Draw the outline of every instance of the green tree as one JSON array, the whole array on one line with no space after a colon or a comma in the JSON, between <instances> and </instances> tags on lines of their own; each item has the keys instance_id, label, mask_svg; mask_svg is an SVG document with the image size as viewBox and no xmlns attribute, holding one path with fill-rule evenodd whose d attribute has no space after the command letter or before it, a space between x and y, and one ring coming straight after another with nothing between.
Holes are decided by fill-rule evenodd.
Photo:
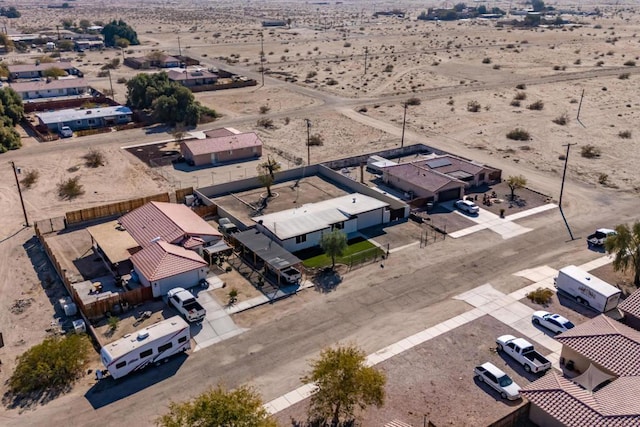
<instances>
[{"instance_id":1,"label":"green tree","mask_svg":"<svg viewBox=\"0 0 640 427\"><path fill-rule=\"evenodd\" d=\"M300 379L306 384L313 384L318 388L311 398L309 413L309 418L313 420L325 421L331 418L331 425L335 427L339 424L341 420L348 421L354 418L356 408L364 409L372 404L379 408L384 403L386 378L384 374L373 367L366 366L364 352L355 346L339 347L322 350L319 359L312 362L310 373Z\"/></svg>"},{"instance_id":2,"label":"green tree","mask_svg":"<svg viewBox=\"0 0 640 427\"><path fill-rule=\"evenodd\" d=\"M57 45L58 49L62 51L71 51L73 50L75 46L73 41L69 40L60 40Z\"/></svg>"},{"instance_id":3,"label":"green tree","mask_svg":"<svg viewBox=\"0 0 640 427\"><path fill-rule=\"evenodd\" d=\"M614 270L624 272L628 270L632 270L634 275L634 286L640 287L640 222L636 221L630 228L627 224L622 224L615 227L616 234L608 237L605 241L605 248L608 254L615 254L613 265Z\"/></svg>"},{"instance_id":4,"label":"green tree","mask_svg":"<svg viewBox=\"0 0 640 427\"><path fill-rule=\"evenodd\" d=\"M125 49L129 47L131 43L130 42L128 39L115 36L115 45L120 48Z\"/></svg>"},{"instance_id":5,"label":"green tree","mask_svg":"<svg viewBox=\"0 0 640 427\"><path fill-rule=\"evenodd\" d=\"M90 356L91 344L86 335L71 334L64 337L51 337L46 339L41 343L31 348L18 357L16 367L9 381L9 389L16 394L25 394L36 391L44 391L54 389L63 388L71 384L82 375Z\"/></svg>"},{"instance_id":6,"label":"green tree","mask_svg":"<svg viewBox=\"0 0 640 427\"><path fill-rule=\"evenodd\" d=\"M82 19L79 21L79 25L84 31L88 30L86 29L91 26L91 22L87 19Z\"/></svg>"},{"instance_id":7,"label":"green tree","mask_svg":"<svg viewBox=\"0 0 640 427\"><path fill-rule=\"evenodd\" d=\"M64 29L68 30L73 27L75 26L75 25L74 21L70 18L64 18L66 19L62 19L61 23L62 23Z\"/></svg>"},{"instance_id":8,"label":"green tree","mask_svg":"<svg viewBox=\"0 0 640 427\"><path fill-rule=\"evenodd\" d=\"M544 10L545 8L545 4L543 0L531 0L531 2L532 8L534 12L539 12Z\"/></svg>"},{"instance_id":9,"label":"green tree","mask_svg":"<svg viewBox=\"0 0 640 427\"><path fill-rule=\"evenodd\" d=\"M336 268L335 267L335 263L336 257L342 256L346 250L348 246L347 235L343 232L335 228L332 232L323 234L321 237L319 244L327 256L331 257L332 263L332 269Z\"/></svg>"},{"instance_id":10,"label":"green tree","mask_svg":"<svg viewBox=\"0 0 640 427\"><path fill-rule=\"evenodd\" d=\"M524 187L527 185L527 181L525 177L521 175L516 176L509 176L506 181L507 184L511 192L510 199L513 200L515 199L515 192L519 189Z\"/></svg>"},{"instance_id":11,"label":"green tree","mask_svg":"<svg viewBox=\"0 0 640 427\"><path fill-rule=\"evenodd\" d=\"M194 427L207 426L216 427L220 426L237 427L277 427L276 421L264 409L262 399L255 390L247 386L242 386L232 391L225 390L222 386L218 385L190 401L179 403L173 402L169 403L169 412L155 420L156 425L163 427Z\"/></svg>"},{"instance_id":12,"label":"green tree","mask_svg":"<svg viewBox=\"0 0 640 427\"><path fill-rule=\"evenodd\" d=\"M113 20L112 22L104 26L102 30L102 34L104 35L104 42L106 46L116 46L116 37L122 38L127 40L132 45L139 45L137 34L133 29L122 20L117 21Z\"/></svg>"},{"instance_id":13,"label":"green tree","mask_svg":"<svg viewBox=\"0 0 640 427\"><path fill-rule=\"evenodd\" d=\"M24 109L21 96L11 88L7 87L0 90L0 115L7 117L11 120L6 122L8 127L9 125L14 126L22 120L24 116Z\"/></svg>"},{"instance_id":14,"label":"green tree","mask_svg":"<svg viewBox=\"0 0 640 427\"><path fill-rule=\"evenodd\" d=\"M20 136L16 130L12 127L7 126L0 123L0 153L3 153L9 150L13 150L17 149L21 147L21 141Z\"/></svg>"},{"instance_id":15,"label":"green tree","mask_svg":"<svg viewBox=\"0 0 640 427\"><path fill-rule=\"evenodd\" d=\"M9 38L9 36L3 33L0 33L0 44L4 46L6 51L11 51L14 49L14 45L13 41Z\"/></svg>"},{"instance_id":16,"label":"green tree","mask_svg":"<svg viewBox=\"0 0 640 427\"><path fill-rule=\"evenodd\" d=\"M48 78L57 79L58 77L62 77L67 75L67 73L63 70L57 67L52 67L47 69L42 72L43 76Z\"/></svg>"},{"instance_id":17,"label":"green tree","mask_svg":"<svg viewBox=\"0 0 640 427\"><path fill-rule=\"evenodd\" d=\"M268 197L274 197L271 191L271 187L275 180L275 175L281 168L280 163L268 156L267 161L266 161L257 165L258 177L259 180L265 187L267 189Z\"/></svg>"}]
</instances>

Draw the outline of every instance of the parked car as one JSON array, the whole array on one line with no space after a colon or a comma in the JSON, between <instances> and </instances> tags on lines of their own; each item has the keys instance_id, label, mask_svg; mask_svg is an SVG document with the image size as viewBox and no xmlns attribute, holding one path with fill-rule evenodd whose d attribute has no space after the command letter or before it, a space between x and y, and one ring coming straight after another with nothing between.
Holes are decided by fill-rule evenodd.
<instances>
[{"instance_id":1,"label":"parked car","mask_svg":"<svg viewBox=\"0 0 640 427\"><path fill-rule=\"evenodd\" d=\"M508 375L490 362L485 363L475 367L474 372L478 380L485 383L500 393L502 398L510 400L516 400L520 398L520 386L513 381Z\"/></svg>"},{"instance_id":2,"label":"parked car","mask_svg":"<svg viewBox=\"0 0 640 427\"><path fill-rule=\"evenodd\" d=\"M464 212L466 212L470 214L474 214L474 215L479 213L479 208L473 201L467 200L459 200L455 202L455 207Z\"/></svg>"},{"instance_id":3,"label":"parked car","mask_svg":"<svg viewBox=\"0 0 640 427\"><path fill-rule=\"evenodd\" d=\"M221 217L223 218L219 218L218 223L219 223L218 230L224 234L225 235L229 235L235 233L239 231L237 227L232 221L225 217Z\"/></svg>"},{"instance_id":4,"label":"parked car","mask_svg":"<svg viewBox=\"0 0 640 427\"><path fill-rule=\"evenodd\" d=\"M598 247L599 246L603 246L607 238L608 237L617 234L615 230L603 228L595 230L595 232L587 237L587 242L589 247L594 246Z\"/></svg>"},{"instance_id":5,"label":"parked car","mask_svg":"<svg viewBox=\"0 0 640 427\"><path fill-rule=\"evenodd\" d=\"M180 287L177 287L170 290L167 295L169 304L173 306L190 322L200 322L206 317L206 311L198 302L191 292Z\"/></svg>"},{"instance_id":6,"label":"parked car","mask_svg":"<svg viewBox=\"0 0 640 427\"><path fill-rule=\"evenodd\" d=\"M73 132L71 128L68 126L62 126L60 129L60 135L64 138L71 137L73 136Z\"/></svg>"},{"instance_id":7,"label":"parked car","mask_svg":"<svg viewBox=\"0 0 640 427\"><path fill-rule=\"evenodd\" d=\"M504 335L497 338L496 343L498 352L502 351L510 356L522 365L527 372L540 373L552 368L551 362L535 350L533 345L529 342L522 338L517 338L512 335Z\"/></svg>"},{"instance_id":8,"label":"parked car","mask_svg":"<svg viewBox=\"0 0 640 427\"><path fill-rule=\"evenodd\" d=\"M565 332L570 329L572 329L575 325L564 317L558 314L552 314L548 312L544 311L535 311L532 316L532 322L536 325L542 326L556 333L561 333Z\"/></svg>"}]
</instances>

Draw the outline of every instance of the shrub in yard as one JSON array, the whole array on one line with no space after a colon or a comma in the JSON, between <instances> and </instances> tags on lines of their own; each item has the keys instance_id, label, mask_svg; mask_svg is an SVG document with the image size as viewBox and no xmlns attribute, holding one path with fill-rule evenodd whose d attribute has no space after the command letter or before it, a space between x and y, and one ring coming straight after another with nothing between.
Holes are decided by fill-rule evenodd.
<instances>
[{"instance_id":1,"label":"shrub in yard","mask_svg":"<svg viewBox=\"0 0 640 427\"><path fill-rule=\"evenodd\" d=\"M467 110L470 112L476 112L480 111L481 107L480 103L474 100L470 101L469 101L467 105Z\"/></svg>"},{"instance_id":2,"label":"shrub in yard","mask_svg":"<svg viewBox=\"0 0 640 427\"><path fill-rule=\"evenodd\" d=\"M551 121L554 123L563 126L567 124L569 122L569 118L567 113L565 112Z\"/></svg>"},{"instance_id":3,"label":"shrub in yard","mask_svg":"<svg viewBox=\"0 0 640 427\"><path fill-rule=\"evenodd\" d=\"M517 92L515 96L514 95L514 99L519 100L525 100L527 98L527 94L524 92Z\"/></svg>"},{"instance_id":4,"label":"shrub in yard","mask_svg":"<svg viewBox=\"0 0 640 427\"><path fill-rule=\"evenodd\" d=\"M420 99L416 97L414 97L407 99L406 104L406 105L411 106L416 106L421 104L421 100Z\"/></svg>"},{"instance_id":5,"label":"shrub in yard","mask_svg":"<svg viewBox=\"0 0 640 427\"><path fill-rule=\"evenodd\" d=\"M554 294L553 290L546 288L537 288L536 290L531 292L525 296L533 302L539 304L548 304L551 300Z\"/></svg>"},{"instance_id":6,"label":"shrub in yard","mask_svg":"<svg viewBox=\"0 0 640 427\"><path fill-rule=\"evenodd\" d=\"M518 141L527 141L531 139L529 132L521 128L517 128L508 132L506 135L507 138Z\"/></svg>"},{"instance_id":7,"label":"shrub in yard","mask_svg":"<svg viewBox=\"0 0 640 427\"><path fill-rule=\"evenodd\" d=\"M324 142L323 138L322 137L320 134L313 134L315 135L310 135L309 140L308 142L309 146L322 146Z\"/></svg>"},{"instance_id":8,"label":"shrub in yard","mask_svg":"<svg viewBox=\"0 0 640 427\"><path fill-rule=\"evenodd\" d=\"M100 150L93 149L83 156L83 158L87 167L96 168L105 164L104 157L103 153Z\"/></svg>"},{"instance_id":9,"label":"shrub in yard","mask_svg":"<svg viewBox=\"0 0 640 427\"><path fill-rule=\"evenodd\" d=\"M66 388L82 375L85 367L88 362L91 349L91 344L86 335L71 334L64 337L49 337L39 344L31 348L17 358L17 365L9 380L9 388L12 393L20 395L27 394L32 392Z\"/></svg>"},{"instance_id":10,"label":"shrub in yard","mask_svg":"<svg viewBox=\"0 0 640 427\"><path fill-rule=\"evenodd\" d=\"M618 136L623 139L630 139L632 135L631 131L627 130L626 130L618 133Z\"/></svg>"},{"instance_id":11,"label":"shrub in yard","mask_svg":"<svg viewBox=\"0 0 640 427\"><path fill-rule=\"evenodd\" d=\"M543 109L544 108L544 104L543 101L539 100L531 104L527 107L528 109L533 110L539 111Z\"/></svg>"},{"instance_id":12,"label":"shrub in yard","mask_svg":"<svg viewBox=\"0 0 640 427\"><path fill-rule=\"evenodd\" d=\"M85 193L83 187L79 182L79 178L77 175L76 177L70 178L59 183L57 187L58 195L61 199L71 200Z\"/></svg>"},{"instance_id":13,"label":"shrub in yard","mask_svg":"<svg viewBox=\"0 0 640 427\"><path fill-rule=\"evenodd\" d=\"M118 317L114 316L110 316L107 321L108 325L110 330L113 331L117 330L119 323L120 319Z\"/></svg>"},{"instance_id":14,"label":"shrub in yard","mask_svg":"<svg viewBox=\"0 0 640 427\"><path fill-rule=\"evenodd\" d=\"M257 126L260 127L267 129L271 129L274 128L273 121L272 119L266 118L262 118L257 121Z\"/></svg>"},{"instance_id":15,"label":"shrub in yard","mask_svg":"<svg viewBox=\"0 0 640 427\"><path fill-rule=\"evenodd\" d=\"M20 182L23 188L29 189L30 188L36 183L39 177L39 172L36 170L31 170L26 173L25 176Z\"/></svg>"},{"instance_id":16,"label":"shrub in yard","mask_svg":"<svg viewBox=\"0 0 640 427\"><path fill-rule=\"evenodd\" d=\"M589 144L587 145L582 147L581 150L581 156L587 158L595 158L600 157L601 153L601 151L599 148Z\"/></svg>"}]
</instances>

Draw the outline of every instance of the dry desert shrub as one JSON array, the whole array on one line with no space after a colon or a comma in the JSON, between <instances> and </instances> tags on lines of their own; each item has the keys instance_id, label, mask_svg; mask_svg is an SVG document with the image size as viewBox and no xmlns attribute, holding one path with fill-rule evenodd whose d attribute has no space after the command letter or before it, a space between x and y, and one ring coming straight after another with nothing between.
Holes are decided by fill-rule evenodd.
<instances>
[{"instance_id":1,"label":"dry desert shrub","mask_svg":"<svg viewBox=\"0 0 640 427\"><path fill-rule=\"evenodd\" d=\"M309 137L308 145L311 146L322 146L324 142L324 141L322 137L320 134L314 134Z\"/></svg>"},{"instance_id":2,"label":"dry desert shrub","mask_svg":"<svg viewBox=\"0 0 640 427\"><path fill-rule=\"evenodd\" d=\"M36 170L31 170L26 173L24 178L20 181L21 184L24 188L29 189L36 183L39 177L39 172Z\"/></svg>"},{"instance_id":3,"label":"dry desert shrub","mask_svg":"<svg viewBox=\"0 0 640 427\"><path fill-rule=\"evenodd\" d=\"M632 135L631 131L630 130L626 130L624 131L620 131L618 134L619 137L623 139L630 139Z\"/></svg>"},{"instance_id":4,"label":"dry desert shrub","mask_svg":"<svg viewBox=\"0 0 640 427\"><path fill-rule=\"evenodd\" d=\"M546 288L542 288L540 287L526 295L528 299L538 304L548 304L551 300L554 294L553 290Z\"/></svg>"},{"instance_id":5,"label":"dry desert shrub","mask_svg":"<svg viewBox=\"0 0 640 427\"><path fill-rule=\"evenodd\" d=\"M519 107L521 106L521 102L519 100L515 99L513 99L510 104L511 106L515 107Z\"/></svg>"},{"instance_id":6,"label":"dry desert shrub","mask_svg":"<svg viewBox=\"0 0 640 427\"><path fill-rule=\"evenodd\" d=\"M553 123L563 126L567 124L569 121L568 113L566 111L559 116L552 120Z\"/></svg>"},{"instance_id":7,"label":"dry desert shrub","mask_svg":"<svg viewBox=\"0 0 640 427\"><path fill-rule=\"evenodd\" d=\"M515 96L514 95L514 99L519 100L525 100L527 98L527 94L524 92L517 92Z\"/></svg>"},{"instance_id":8,"label":"dry desert shrub","mask_svg":"<svg viewBox=\"0 0 640 427\"><path fill-rule=\"evenodd\" d=\"M79 182L79 177L77 176L72 178L67 179L59 183L57 187L58 192L58 196L62 199L71 200L85 193L83 187Z\"/></svg>"},{"instance_id":9,"label":"dry desert shrub","mask_svg":"<svg viewBox=\"0 0 640 427\"><path fill-rule=\"evenodd\" d=\"M273 120L268 118L262 118L257 121L257 126L266 129L273 129L274 127Z\"/></svg>"},{"instance_id":10,"label":"dry desert shrub","mask_svg":"<svg viewBox=\"0 0 640 427\"><path fill-rule=\"evenodd\" d=\"M624 63L625 66L636 66L636 62L633 60L629 60Z\"/></svg>"},{"instance_id":11,"label":"dry desert shrub","mask_svg":"<svg viewBox=\"0 0 640 427\"><path fill-rule=\"evenodd\" d=\"M98 150L93 149L83 156L83 158L87 167L96 168L104 165L105 159L104 161L104 156L102 152Z\"/></svg>"},{"instance_id":12,"label":"dry desert shrub","mask_svg":"<svg viewBox=\"0 0 640 427\"><path fill-rule=\"evenodd\" d=\"M521 128L516 128L506 133L506 137L512 140L521 141L528 141L532 138L531 137L529 132Z\"/></svg>"},{"instance_id":13,"label":"dry desert shrub","mask_svg":"<svg viewBox=\"0 0 640 427\"><path fill-rule=\"evenodd\" d=\"M260 114L265 114L270 111L270 107L267 105L261 105L259 109Z\"/></svg>"},{"instance_id":14,"label":"dry desert shrub","mask_svg":"<svg viewBox=\"0 0 640 427\"><path fill-rule=\"evenodd\" d=\"M516 89L523 90L527 89L526 88L526 84L523 83L516 85Z\"/></svg>"},{"instance_id":15,"label":"dry desert shrub","mask_svg":"<svg viewBox=\"0 0 640 427\"><path fill-rule=\"evenodd\" d=\"M544 105L543 101L539 100L531 104L527 107L528 109L538 111L543 110L544 106Z\"/></svg>"},{"instance_id":16,"label":"dry desert shrub","mask_svg":"<svg viewBox=\"0 0 640 427\"><path fill-rule=\"evenodd\" d=\"M624 80L629 79L630 75L630 73L623 73L618 76L618 77L620 80Z\"/></svg>"},{"instance_id":17,"label":"dry desert shrub","mask_svg":"<svg viewBox=\"0 0 640 427\"><path fill-rule=\"evenodd\" d=\"M474 100L470 101L469 101L467 105L467 110L470 112L478 112L481 110L481 106L480 103Z\"/></svg>"},{"instance_id":18,"label":"dry desert shrub","mask_svg":"<svg viewBox=\"0 0 640 427\"><path fill-rule=\"evenodd\" d=\"M601 154L601 150L599 148L589 144L587 145L582 147L581 150L581 156L587 158L596 158L600 157Z\"/></svg>"}]
</instances>

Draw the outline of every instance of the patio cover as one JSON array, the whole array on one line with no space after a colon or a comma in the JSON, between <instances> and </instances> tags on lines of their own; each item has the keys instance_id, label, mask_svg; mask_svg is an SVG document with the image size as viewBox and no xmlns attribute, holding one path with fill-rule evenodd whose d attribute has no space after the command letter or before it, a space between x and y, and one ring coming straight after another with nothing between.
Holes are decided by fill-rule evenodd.
<instances>
[{"instance_id":1,"label":"patio cover","mask_svg":"<svg viewBox=\"0 0 640 427\"><path fill-rule=\"evenodd\" d=\"M256 229L250 229L243 232L233 234L233 237L246 248L252 252L266 263L270 265L277 270L282 270L290 266L299 265L302 261Z\"/></svg>"},{"instance_id":2,"label":"patio cover","mask_svg":"<svg viewBox=\"0 0 640 427\"><path fill-rule=\"evenodd\" d=\"M616 376L608 374L602 371L596 367L591 363L589 367L585 372L578 376L570 379L575 383L580 385L590 392L594 392L592 391L601 384L606 381L611 380L616 378Z\"/></svg>"}]
</instances>

